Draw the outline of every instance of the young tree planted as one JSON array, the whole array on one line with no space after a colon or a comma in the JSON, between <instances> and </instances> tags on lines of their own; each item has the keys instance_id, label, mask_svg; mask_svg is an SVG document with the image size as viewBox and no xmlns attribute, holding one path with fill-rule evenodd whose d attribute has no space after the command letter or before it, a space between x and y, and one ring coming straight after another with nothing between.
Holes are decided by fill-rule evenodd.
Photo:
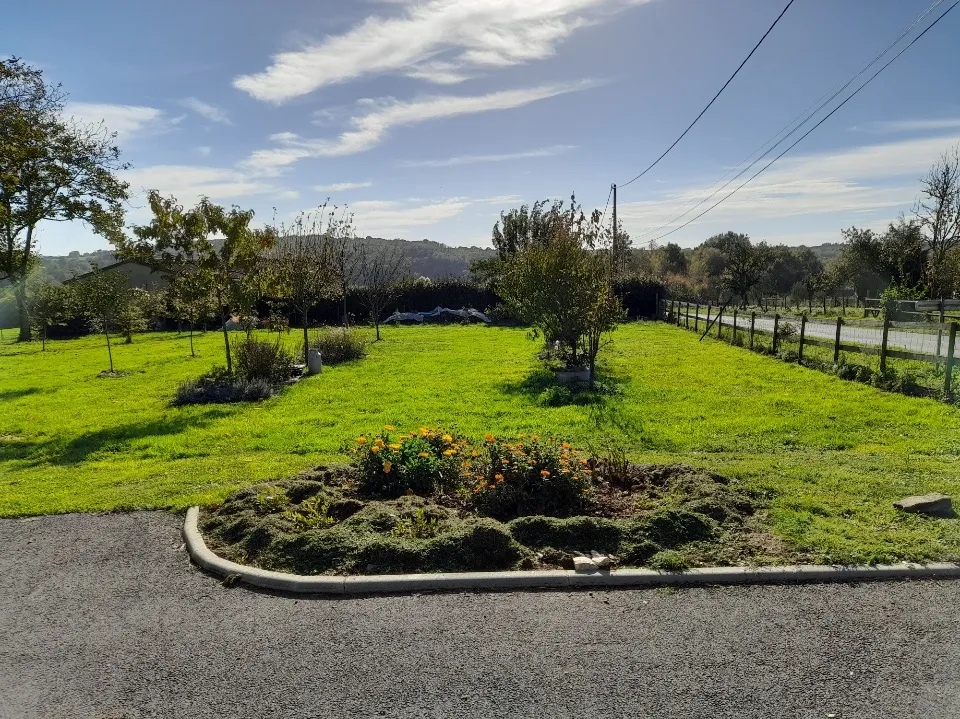
<instances>
[{"instance_id":1,"label":"young tree planted","mask_svg":"<svg viewBox=\"0 0 960 719\"><path fill-rule=\"evenodd\" d=\"M131 290L128 286L129 278L123 272L105 271L97 268L76 284L75 289L78 301L93 330L104 334L108 351L110 373L114 372L110 332L117 324L118 317L129 311L129 307L133 300Z\"/></svg>"},{"instance_id":2,"label":"young tree planted","mask_svg":"<svg viewBox=\"0 0 960 719\"><path fill-rule=\"evenodd\" d=\"M380 323L384 311L395 294L396 286L406 276L406 263L403 255L398 248L391 246L378 249L364 247L361 251L358 263L358 272L362 301L375 328L377 342L380 338Z\"/></svg>"},{"instance_id":3,"label":"young tree planted","mask_svg":"<svg viewBox=\"0 0 960 719\"><path fill-rule=\"evenodd\" d=\"M34 327L40 332L42 343L42 351L44 351L49 327L63 323L75 315L74 296L69 286L42 281L36 282L29 282L27 301L29 317Z\"/></svg>"}]
</instances>

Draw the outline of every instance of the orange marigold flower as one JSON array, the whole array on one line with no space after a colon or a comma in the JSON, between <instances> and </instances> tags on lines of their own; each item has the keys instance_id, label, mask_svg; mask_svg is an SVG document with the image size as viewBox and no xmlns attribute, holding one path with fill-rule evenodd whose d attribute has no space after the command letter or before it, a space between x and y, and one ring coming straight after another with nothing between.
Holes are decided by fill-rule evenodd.
<instances>
[{"instance_id":1,"label":"orange marigold flower","mask_svg":"<svg viewBox=\"0 0 960 719\"><path fill-rule=\"evenodd\" d=\"M565 449L569 449L571 448L571 444L569 442L565 442L560 446Z\"/></svg>"},{"instance_id":2,"label":"orange marigold flower","mask_svg":"<svg viewBox=\"0 0 960 719\"><path fill-rule=\"evenodd\" d=\"M388 461L383 463L383 470L385 473L389 473L391 471L392 467L392 462Z\"/></svg>"},{"instance_id":3,"label":"orange marigold flower","mask_svg":"<svg viewBox=\"0 0 960 719\"><path fill-rule=\"evenodd\" d=\"M377 445L373 445L370 449L371 452L375 454L380 452L381 447Z\"/></svg>"},{"instance_id":4,"label":"orange marigold flower","mask_svg":"<svg viewBox=\"0 0 960 719\"><path fill-rule=\"evenodd\" d=\"M491 443L495 441L495 438L493 434L489 433L488 432L485 436L485 440L488 442L492 442Z\"/></svg>"},{"instance_id":5,"label":"orange marigold flower","mask_svg":"<svg viewBox=\"0 0 960 719\"><path fill-rule=\"evenodd\" d=\"M531 435L531 440L535 441L539 439L539 435L533 434L535 435Z\"/></svg>"},{"instance_id":6,"label":"orange marigold flower","mask_svg":"<svg viewBox=\"0 0 960 719\"><path fill-rule=\"evenodd\" d=\"M384 440L380 438L378 438L374 443L376 446L383 447L385 444Z\"/></svg>"},{"instance_id":7,"label":"orange marigold flower","mask_svg":"<svg viewBox=\"0 0 960 719\"><path fill-rule=\"evenodd\" d=\"M450 443L453 441L453 437L449 434L445 434L444 436L443 434L442 440L446 443Z\"/></svg>"},{"instance_id":8,"label":"orange marigold flower","mask_svg":"<svg viewBox=\"0 0 960 719\"><path fill-rule=\"evenodd\" d=\"M541 470L540 474L542 475L540 476L548 477L550 476L550 472L547 470Z\"/></svg>"},{"instance_id":9,"label":"orange marigold flower","mask_svg":"<svg viewBox=\"0 0 960 719\"><path fill-rule=\"evenodd\" d=\"M519 438L526 438L527 435L522 433L523 434L519 434Z\"/></svg>"},{"instance_id":10,"label":"orange marigold flower","mask_svg":"<svg viewBox=\"0 0 960 719\"><path fill-rule=\"evenodd\" d=\"M396 428L392 425L386 425L385 424L384 429L388 431L392 431Z\"/></svg>"},{"instance_id":11,"label":"orange marigold flower","mask_svg":"<svg viewBox=\"0 0 960 719\"><path fill-rule=\"evenodd\" d=\"M430 457L430 453L425 451L423 451L418 454L419 457Z\"/></svg>"},{"instance_id":12,"label":"orange marigold flower","mask_svg":"<svg viewBox=\"0 0 960 719\"><path fill-rule=\"evenodd\" d=\"M477 457L479 456L479 452L477 450L473 450L471 453L472 458L473 457Z\"/></svg>"},{"instance_id":13,"label":"orange marigold flower","mask_svg":"<svg viewBox=\"0 0 960 719\"><path fill-rule=\"evenodd\" d=\"M368 440L365 437L361 436L357 438L356 439L356 443L361 445L366 444Z\"/></svg>"},{"instance_id":14,"label":"orange marigold flower","mask_svg":"<svg viewBox=\"0 0 960 719\"><path fill-rule=\"evenodd\" d=\"M389 445L389 448L393 450L398 450L402 447L400 446L402 445L394 443Z\"/></svg>"},{"instance_id":15,"label":"orange marigold flower","mask_svg":"<svg viewBox=\"0 0 960 719\"><path fill-rule=\"evenodd\" d=\"M498 482L504 480L504 475L497 473L494 477Z\"/></svg>"},{"instance_id":16,"label":"orange marigold flower","mask_svg":"<svg viewBox=\"0 0 960 719\"><path fill-rule=\"evenodd\" d=\"M452 449L447 449L442 453L446 456L452 456L456 454L456 450Z\"/></svg>"}]
</instances>

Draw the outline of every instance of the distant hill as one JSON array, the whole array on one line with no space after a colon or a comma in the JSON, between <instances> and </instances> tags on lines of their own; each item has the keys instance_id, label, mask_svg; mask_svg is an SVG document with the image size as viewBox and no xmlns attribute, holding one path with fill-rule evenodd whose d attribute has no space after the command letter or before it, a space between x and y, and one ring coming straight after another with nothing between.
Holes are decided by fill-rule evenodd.
<instances>
[{"instance_id":1,"label":"distant hill","mask_svg":"<svg viewBox=\"0 0 960 719\"><path fill-rule=\"evenodd\" d=\"M399 239L390 240L368 236L360 241L372 248L380 246L398 246L407 259L411 274L415 276L424 276L435 279L466 276L473 260L491 258L496 254L493 248L465 247L455 247L429 240L411 241ZM72 277L91 271L94 266L103 267L118 261L108 249L87 253L72 252L65 256L42 256L41 261L44 271L50 279L61 282Z\"/></svg>"}]
</instances>

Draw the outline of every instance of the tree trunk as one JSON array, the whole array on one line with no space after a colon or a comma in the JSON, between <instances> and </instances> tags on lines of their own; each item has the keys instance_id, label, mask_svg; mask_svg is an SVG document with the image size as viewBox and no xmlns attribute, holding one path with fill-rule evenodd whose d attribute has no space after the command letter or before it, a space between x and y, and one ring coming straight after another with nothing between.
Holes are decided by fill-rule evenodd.
<instances>
[{"instance_id":1,"label":"tree trunk","mask_svg":"<svg viewBox=\"0 0 960 719\"><path fill-rule=\"evenodd\" d=\"M304 362L305 366L309 366L309 353L308 330L308 326L306 320L306 315L304 314L303 328L304 344Z\"/></svg>"},{"instance_id":2,"label":"tree trunk","mask_svg":"<svg viewBox=\"0 0 960 719\"><path fill-rule=\"evenodd\" d=\"M232 374L232 361L228 331L226 327L227 317L226 313L221 312L222 320L222 326L225 344L226 361L228 374Z\"/></svg>"},{"instance_id":3,"label":"tree trunk","mask_svg":"<svg viewBox=\"0 0 960 719\"><path fill-rule=\"evenodd\" d=\"M378 319L379 315L375 315L374 317L374 321L376 334L376 341L380 341L381 337L380 336L379 328L380 324Z\"/></svg>"},{"instance_id":4,"label":"tree trunk","mask_svg":"<svg viewBox=\"0 0 960 719\"><path fill-rule=\"evenodd\" d=\"M112 359L112 351L109 332L106 328L106 320L104 323L105 330L105 335L107 344L109 361L109 370L111 374L114 372L114 367Z\"/></svg>"},{"instance_id":5,"label":"tree trunk","mask_svg":"<svg viewBox=\"0 0 960 719\"><path fill-rule=\"evenodd\" d=\"M194 349L193 336L193 326L191 322L189 330L190 347L191 351L191 357L195 357Z\"/></svg>"},{"instance_id":6,"label":"tree trunk","mask_svg":"<svg viewBox=\"0 0 960 719\"><path fill-rule=\"evenodd\" d=\"M30 341L32 337L26 297L26 280L25 278L17 284L15 291L15 295L17 306L19 329L19 336L18 341Z\"/></svg>"}]
</instances>

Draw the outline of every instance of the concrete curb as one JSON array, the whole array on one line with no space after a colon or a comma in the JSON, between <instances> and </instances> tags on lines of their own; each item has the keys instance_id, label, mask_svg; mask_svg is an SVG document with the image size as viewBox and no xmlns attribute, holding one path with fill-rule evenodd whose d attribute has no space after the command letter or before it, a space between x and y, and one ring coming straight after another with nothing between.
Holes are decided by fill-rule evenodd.
<instances>
[{"instance_id":1,"label":"concrete curb","mask_svg":"<svg viewBox=\"0 0 960 719\"><path fill-rule=\"evenodd\" d=\"M219 557L207 547L198 528L199 507L188 508L183 531L187 551L198 566L222 576L233 576L244 583L268 589L299 593L344 594L364 594L454 590L497 590L551 588L599 588L695 585L819 582L882 579L960 578L960 565L951 563L854 566L795 565L790 566L697 568L681 572L662 572L644 569L623 569L585 573L563 570L521 571L395 575L321 576L305 576L270 571L238 564Z\"/></svg>"}]
</instances>

